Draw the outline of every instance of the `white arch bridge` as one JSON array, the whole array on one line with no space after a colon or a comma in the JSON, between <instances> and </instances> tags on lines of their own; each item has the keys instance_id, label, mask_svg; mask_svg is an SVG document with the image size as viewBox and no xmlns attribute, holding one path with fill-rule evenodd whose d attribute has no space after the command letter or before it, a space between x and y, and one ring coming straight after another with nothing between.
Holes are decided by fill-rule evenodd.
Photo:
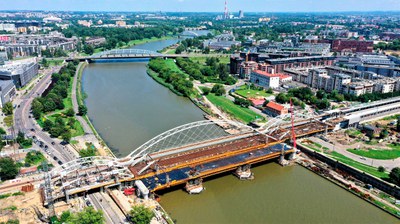
<instances>
[{"instance_id":1,"label":"white arch bridge","mask_svg":"<svg viewBox=\"0 0 400 224\"><path fill-rule=\"evenodd\" d=\"M181 54L162 54L158 52L148 50L140 49L135 49L131 48L133 49L115 49L101 52L94 54L90 56L80 57L73 59L68 59L65 61L71 61L75 60L84 61L89 61L105 59L127 59L154 58L171 58L184 57L188 57L187 55Z\"/></svg>"},{"instance_id":2,"label":"white arch bridge","mask_svg":"<svg viewBox=\"0 0 400 224\"><path fill-rule=\"evenodd\" d=\"M182 125L167 131L157 136L135 149L127 156L123 158L104 157L100 156L81 158L71 161L55 168L48 173L46 179L46 186L44 191L47 201L51 201L71 195L87 191L91 189L109 186L123 182L135 180L134 174L128 169L140 163L149 164L138 172L142 172L158 161L158 158L172 156L179 153L184 153L196 149L229 142L255 136L262 136L273 141L279 142L290 137L289 131L276 132L281 127L290 126L290 115L285 115L270 120L262 127L257 130L243 124L231 121L211 120L200 121ZM296 118L299 122L312 122L312 119L306 116L297 115ZM291 130L286 128L283 130Z\"/></svg>"}]
</instances>

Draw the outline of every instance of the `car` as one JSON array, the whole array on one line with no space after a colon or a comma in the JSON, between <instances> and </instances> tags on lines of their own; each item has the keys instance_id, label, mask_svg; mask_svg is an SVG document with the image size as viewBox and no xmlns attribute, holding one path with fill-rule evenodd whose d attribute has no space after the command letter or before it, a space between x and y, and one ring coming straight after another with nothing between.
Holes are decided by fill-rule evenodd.
<instances>
[{"instance_id":1,"label":"car","mask_svg":"<svg viewBox=\"0 0 400 224\"><path fill-rule=\"evenodd\" d=\"M33 128L29 130L33 131L31 132L35 132L35 129Z\"/></svg>"},{"instance_id":2,"label":"car","mask_svg":"<svg viewBox=\"0 0 400 224\"><path fill-rule=\"evenodd\" d=\"M46 149L48 149L48 146L46 145L43 147Z\"/></svg>"},{"instance_id":3,"label":"car","mask_svg":"<svg viewBox=\"0 0 400 224\"><path fill-rule=\"evenodd\" d=\"M58 159L55 155L53 158L54 160L58 160Z\"/></svg>"},{"instance_id":4,"label":"car","mask_svg":"<svg viewBox=\"0 0 400 224\"><path fill-rule=\"evenodd\" d=\"M86 202L87 207L88 206L92 206L90 201L88 199Z\"/></svg>"},{"instance_id":5,"label":"car","mask_svg":"<svg viewBox=\"0 0 400 224\"><path fill-rule=\"evenodd\" d=\"M60 161L58 161L58 164L60 165L64 164Z\"/></svg>"},{"instance_id":6,"label":"car","mask_svg":"<svg viewBox=\"0 0 400 224\"><path fill-rule=\"evenodd\" d=\"M27 116L30 118L31 118L31 115Z\"/></svg>"},{"instance_id":7,"label":"car","mask_svg":"<svg viewBox=\"0 0 400 224\"><path fill-rule=\"evenodd\" d=\"M54 140L53 142L51 142L52 145L56 145L55 144Z\"/></svg>"}]
</instances>

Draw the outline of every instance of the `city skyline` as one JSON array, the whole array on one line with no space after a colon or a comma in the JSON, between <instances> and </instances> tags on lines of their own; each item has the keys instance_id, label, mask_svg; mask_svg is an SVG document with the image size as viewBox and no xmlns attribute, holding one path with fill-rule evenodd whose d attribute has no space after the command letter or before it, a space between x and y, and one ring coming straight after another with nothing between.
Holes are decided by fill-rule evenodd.
<instances>
[{"instance_id":1,"label":"city skyline","mask_svg":"<svg viewBox=\"0 0 400 224\"><path fill-rule=\"evenodd\" d=\"M224 9L224 0L204 0L200 1L190 0L147 0L143 1L135 0L118 0L119 4L115 4L115 1L109 0L88 0L84 1L78 0L15 0L6 5L1 6L0 10L37 10L60 11L155 11L178 12L222 12ZM247 12L330 12L353 11L396 11L400 10L400 0L383 0L379 1L373 0L366 0L361 2L360 0L338 0L334 2L327 1L313 0L254 0L251 2L243 2L243 0L228 0L228 7L230 12L235 12L239 10L243 10Z\"/></svg>"}]
</instances>

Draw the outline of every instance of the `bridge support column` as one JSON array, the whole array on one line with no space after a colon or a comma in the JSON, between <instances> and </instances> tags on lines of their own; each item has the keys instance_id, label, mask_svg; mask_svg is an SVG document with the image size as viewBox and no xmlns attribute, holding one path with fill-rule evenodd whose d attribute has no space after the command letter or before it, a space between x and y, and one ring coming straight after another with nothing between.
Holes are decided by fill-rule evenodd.
<instances>
[{"instance_id":1,"label":"bridge support column","mask_svg":"<svg viewBox=\"0 0 400 224\"><path fill-rule=\"evenodd\" d=\"M234 173L234 175L238 177L241 180L250 180L254 179L254 175L251 171L250 166L250 164L246 164L248 165L239 166Z\"/></svg>"},{"instance_id":2,"label":"bridge support column","mask_svg":"<svg viewBox=\"0 0 400 224\"><path fill-rule=\"evenodd\" d=\"M65 193L66 203L69 203L70 196L68 192L66 190Z\"/></svg>"},{"instance_id":3,"label":"bridge support column","mask_svg":"<svg viewBox=\"0 0 400 224\"><path fill-rule=\"evenodd\" d=\"M186 183L185 190L190 194L197 194L201 193L204 189L203 185L202 184L202 179L200 178L195 179L190 180Z\"/></svg>"}]
</instances>

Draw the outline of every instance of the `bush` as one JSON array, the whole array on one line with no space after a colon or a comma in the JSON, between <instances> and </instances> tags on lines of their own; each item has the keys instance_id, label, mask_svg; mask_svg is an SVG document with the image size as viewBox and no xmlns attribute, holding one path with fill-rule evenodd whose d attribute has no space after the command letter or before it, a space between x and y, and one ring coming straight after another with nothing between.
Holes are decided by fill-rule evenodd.
<instances>
[{"instance_id":1,"label":"bush","mask_svg":"<svg viewBox=\"0 0 400 224\"><path fill-rule=\"evenodd\" d=\"M383 173L384 171L385 173L385 168L383 166L379 166L378 169L378 171Z\"/></svg>"},{"instance_id":2,"label":"bush","mask_svg":"<svg viewBox=\"0 0 400 224\"><path fill-rule=\"evenodd\" d=\"M134 206L130 212L131 219L130 217L130 219L133 223L138 224L149 224L151 220L154 216L154 214L150 209L141 205L139 206Z\"/></svg>"},{"instance_id":3,"label":"bush","mask_svg":"<svg viewBox=\"0 0 400 224\"><path fill-rule=\"evenodd\" d=\"M225 94L226 92L225 88L220 84L215 84L212 89L211 92L215 94L217 96L221 96Z\"/></svg>"}]
</instances>

